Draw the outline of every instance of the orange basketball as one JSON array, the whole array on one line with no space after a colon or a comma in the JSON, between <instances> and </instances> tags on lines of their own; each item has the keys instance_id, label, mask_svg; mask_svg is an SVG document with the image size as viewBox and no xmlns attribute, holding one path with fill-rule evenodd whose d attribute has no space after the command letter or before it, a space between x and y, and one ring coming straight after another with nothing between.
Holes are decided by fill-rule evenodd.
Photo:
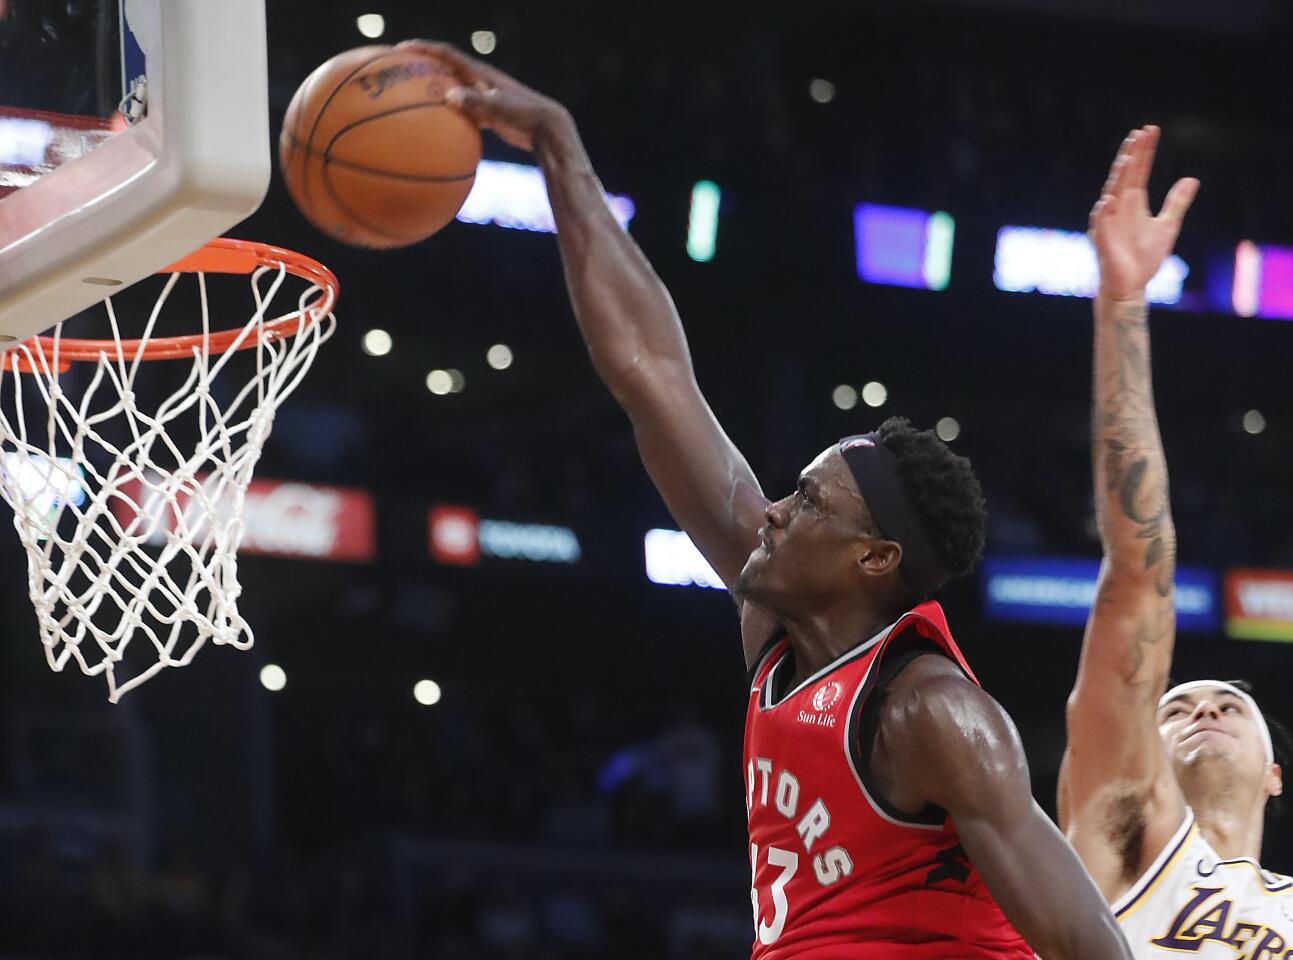
<instances>
[{"instance_id":1,"label":"orange basketball","mask_svg":"<svg viewBox=\"0 0 1293 960\"><path fill-rule=\"evenodd\" d=\"M320 65L300 86L288 107L280 137L280 162L291 197L308 220L326 234L350 245L372 248L393 248L413 244L434 234L454 218L472 188L482 149L479 129L459 111L445 103L444 94L456 82L447 66L423 53L375 44L346 51Z\"/></svg>"}]
</instances>

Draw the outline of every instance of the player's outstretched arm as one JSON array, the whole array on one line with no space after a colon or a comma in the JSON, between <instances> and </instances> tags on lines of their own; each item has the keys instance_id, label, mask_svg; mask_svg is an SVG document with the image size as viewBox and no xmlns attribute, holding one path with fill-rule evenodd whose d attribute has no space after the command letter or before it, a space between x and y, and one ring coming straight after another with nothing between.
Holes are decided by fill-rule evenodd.
<instances>
[{"instance_id":1,"label":"player's outstretched arm","mask_svg":"<svg viewBox=\"0 0 1293 960\"><path fill-rule=\"evenodd\" d=\"M914 810L924 803L934 803L950 814L965 851L1008 919L1038 955L1053 960L1131 960L1130 950L1104 899L1069 844L1033 799L1027 762L1016 729L1005 711L983 690L965 678L951 661L935 655L916 659L890 684L882 707L878 742L883 743L887 767Z\"/></svg>"},{"instance_id":2,"label":"player's outstretched arm","mask_svg":"<svg viewBox=\"0 0 1293 960\"><path fill-rule=\"evenodd\" d=\"M578 323L597 372L630 417L644 464L673 514L727 585L732 586L756 542L767 500L746 461L719 425L696 384L686 338L670 295L635 242L615 221L570 114L561 105L449 45L417 43L449 63L465 84L449 98L470 117L514 146L534 152L543 170L557 226L566 279Z\"/></svg>"},{"instance_id":3,"label":"player's outstretched arm","mask_svg":"<svg viewBox=\"0 0 1293 960\"><path fill-rule=\"evenodd\" d=\"M1155 710L1168 678L1174 639L1175 532L1170 510L1167 469L1152 396L1146 288L1172 250L1199 182L1188 178L1175 183L1157 217L1149 209L1147 188L1159 131L1153 126L1133 131L1123 143L1089 221L1100 267L1100 288L1096 299L1092 434L1096 518L1104 553L1095 602L1087 625L1076 682L1067 709L1068 743L1060 781L1060 821L1107 897L1116 898L1147 866L1184 817L1184 806L1159 739ZM1131 850L1127 837L1142 838Z\"/></svg>"}]
</instances>

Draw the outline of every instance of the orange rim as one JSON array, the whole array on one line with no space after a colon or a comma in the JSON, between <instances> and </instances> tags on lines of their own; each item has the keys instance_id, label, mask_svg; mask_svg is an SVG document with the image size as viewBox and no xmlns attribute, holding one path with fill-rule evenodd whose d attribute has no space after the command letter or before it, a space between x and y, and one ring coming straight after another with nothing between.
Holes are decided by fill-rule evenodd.
<instances>
[{"instance_id":1,"label":"orange rim","mask_svg":"<svg viewBox=\"0 0 1293 960\"><path fill-rule=\"evenodd\" d=\"M157 273L216 273L249 275L261 267L277 268L281 265L291 274L319 288L319 294L304 307L306 323L297 325L298 310L263 323L263 339L249 336L237 349L246 350L266 340L293 336L320 321L320 306L330 300L334 306L339 294L339 284L333 272L317 261L299 253L263 243L225 238L217 238ZM192 357L193 348L201 348L205 342L212 353L223 352L243 333L240 327L203 334L150 338L139 355L144 361ZM140 351L140 339L121 340L82 338L59 338L57 346L60 372L68 370L71 361L96 361L104 353L132 358ZM55 338L41 335L26 341L52 361L55 348ZM31 372L26 357L10 349L11 364L20 372Z\"/></svg>"}]
</instances>

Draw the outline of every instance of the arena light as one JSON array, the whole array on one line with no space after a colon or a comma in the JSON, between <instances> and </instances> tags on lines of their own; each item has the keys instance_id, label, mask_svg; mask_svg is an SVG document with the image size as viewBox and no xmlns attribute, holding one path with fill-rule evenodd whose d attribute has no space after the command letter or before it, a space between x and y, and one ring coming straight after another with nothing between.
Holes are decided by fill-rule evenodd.
<instances>
[{"instance_id":1,"label":"arena light","mask_svg":"<svg viewBox=\"0 0 1293 960\"><path fill-rule=\"evenodd\" d=\"M512 350L505 344L495 344L488 349L486 357L488 364L492 369L500 371L508 369L512 364L514 359Z\"/></svg>"},{"instance_id":2,"label":"arena light","mask_svg":"<svg viewBox=\"0 0 1293 960\"><path fill-rule=\"evenodd\" d=\"M483 55L490 55L495 51L497 44L497 39L494 31L484 30L476 30L471 35L471 44L476 53Z\"/></svg>"},{"instance_id":3,"label":"arena light","mask_svg":"<svg viewBox=\"0 0 1293 960\"><path fill-rule=\"evenodd\" d=\"M810 96L816 103L823 104L829 103L834 99L836 92L836 87L831 81L821 78L815 78L810 82L809 89Z\"/></svg>"},{"instance_id":4,"label":"arena light","mask_svg":"<svg viewBox=\"0 0 1293 960\"><path fill-rule=\"evenodd\" d=\"M426 378L426 387L433 395L443 396L452 392L454 381L449 371L440 369L430 371Z\"/></svg>"},{"instance_id":5,"label":"arena light","mask_svg":"<svg viewBox=\"0 0 1293 960\"><path fill-rule=\"evenodd\" d=\"M935 424L935 432L938 437L945 442L949 443L958 438L961 430L959 422L955 418L949 417L943 417Z\"/></svg>"},{"instance_id":6,"label":"arena light","mask_svg":"<svg viewBox=\"0 0 1293 960\"><path fill-rule=\"evenodd\" d=\"M692 188L688 227L687 248L688 254L695 262L710 262L715 255L721 194L720 188L713 181L703 180L696 183Z\"/></svg>"},{"instance_id":7,"label":"arena light","mask_svg":"<svg viewBox=\"0 0 1293 960\"><path fill-rule=\"evenodd\" d=\"M359 32L366 38L375 39L382 37L385 32L385 20L382 14L368 13L358 16L356 23Z\"/></svg>"},{"instance_id":8,"label":"arena light","mask_svg":"<svg viewBox=\"0 0 1293 960\"><path fill-rule=\"evenodd\" d=\"M877 381L871 381L864 385L861 392L861 396L866 405L873 408L877 408L882 406L887 402L888 396L887 389L884 384Z\"/></svg>"},{"instance_id":9,"label":"arena light","mask_svg":"<svg viewBox=\"0 0 1293 960\"><path fill-rule=\"evenodd\" d=\"M0 484L7 486L9 499L26 504L28 517L39 530L48 530L63 503L78 508L87 499L84 469L67 457L46 458L39 455L21 456L16 451L0 451ZM47 535L41 535L38 539L47 539Z\"/></svg>"},{"instance_id":10,"label":"arena light","mask_svg":"<svg viewBox=\"0 0 1293 960\"><path fill-rule=\"evenodd\" d=\"M1261 265L1261 253L1259 247L1251 241L1245 240L1237 245L1235 257L1231 302L1235 313L1240 316L1255 317L1260 307Z\"/></svg>"},{"instance_id":11,"label":"arena light","mask_svg":"<svg viewBox=\"0 0 1293 960\"><path fill-rule=\"evenodd\" d=\"M726 589L725 585L684 531L657 528L648 531L644 538L644 552L646 573L649 580L656 584L687 586L692 585L716 589Z\"/></svg>"},{"instance_id":12,"label":"arena light","mask_svg":"<svg viewBox=\"0 0 1293 960\"><path fill-rule=\"evenodd\" d=\"M1079 626L1085 623L1094 599L1100 564L1099 560L1044 557L996 557L985 560L981 574L985 611L991 619L1032 623ZM1198 568L1178 567L1175 590L1177 625L1182 630L1214 630L1219 622L1218 598L1213 573Z\"/></svg>"},{"instance_id":13,"label":"arena light","mask_svg":"<svg viewBox=\"0 0 1293 960\"><path fill-rule=\"evenodd\" d=\"M832 399L836 407L842 410L851 410L856 406L858 399L858 393L856 389L850 385L842 384L835 388L832 395Z\"/></svg>"},{"instance_id":14,"label":"arena light","mask_svg":"<svg viewBox=\"0 0 1293 960\"><path fill-rule=\"evenodd\" d=\"M1251 435L1257 435L1262 433L1266 429L1267 423L1266 419L1262 413L1255 409L1250 409L1243 414L1242 425L1245 432Z\"/></svg>"},{"instance_id":15,"label":"arena light","mask_svg":"<svg viewBox=\"0 0 1293 960\"><path fill-rule=\"evenodd\" d=\"M1005 226L998 231L995 258L994 283L999 290L1010 292L1033 292L1049 295L1093 298L1097 292L1099 281L1098 263L1093 245L1085 233L1035 227ZM1185 260L1173 254L1165 261L1147 287L1147 299L1152 303L1171 305L1181 301L1184 282L1191 271Z\"/></svg>"},{"instance_id":16,"label":"arena light","mask_svg":"<svg viewBox=\"0 0 1293 960\"><path fill-rule=\"evenodd\" d=\"M478 166L474 185L457 217L460 222L482 225L493 224L500 227L534 232L555 233L556 228L542 172L536 166L484 160ZM630 197L608 193L605 200L618 223L627 230L637 209Z\"/></svg>"},{"instance_id":17,"label":"arena light","mask_svg":"<svg viewBox=\"0 0 1293 960\"><path fill-rule=\"evenodd\" d=\"M391 352L393 345L393 339L387 331L379 328L375 328L366 332L362 340L362 348L368 355L376 357L386 356Z\"/></svg>"},{"instance_id":18,"label":"arena light","mask_svg":"<svg viewBox=\"0 0 1293 960\"><path fill-rule=\"evenodd\" d=\"M451 393L461 393L465 388L465 377L461 371L452 368L446 371L449 377Z\"/></svg>"},{"instance_id":19,"label":"arena light","mask_svg":"<svg viewBox=\"0 0 1293 960\"><path fill-rule=\"evenodd\" d=\"M442 692L440 685L431 679L422 679L415 684L413 690L413 696L418 703L424 706L433 706L441 700Z\"/></svg>"},{"instance_id":20,"label":"arena light","mask_svg":"<svg viewBox=\"0 0 1293 960\"><path fill-rule=\"evenodd\" d=\"M854 209L854 225L857 274L865 282L937 290L945 290L950 280L955 221L949 214L941 211L930 212L918 209L863 203Z\"/></svg>"},{"instance_id":21,"label":"arena light","mask_svg":"<svg viewBox=\"0 0 1293 960\"><path fill-rule=\"evenodd\" d=\"M1242 316L1284 319L1293 319L1293 248L1257 244L1246 239L1238 244L1235 256L1233 286L1231 297L1234 311Z\"/></svg>"},{"instance_id":22,"label":"arena light","mask_svg":"<svg viewBox=\"0 0 1293 960\"><path fill-rule=\"evenodd\" d=\"M265 689L271 692L280 692L286 687L287 676L284 670L280 666L271 663L264 666L259 673L259 681Z\"/></svg>"}]
</instances>

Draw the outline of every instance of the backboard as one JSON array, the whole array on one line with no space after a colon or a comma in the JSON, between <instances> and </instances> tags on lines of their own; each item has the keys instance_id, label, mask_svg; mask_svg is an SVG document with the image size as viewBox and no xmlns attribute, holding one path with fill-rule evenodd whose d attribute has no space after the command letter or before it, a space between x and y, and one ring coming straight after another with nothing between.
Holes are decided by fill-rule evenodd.
<instances>
[{"instance_id":1,"label":"backboard","mask_svg":"<svg viewBox=\"0 0 1293 960\"><path fill-rule=\"evenodd\" d=\"M270 161L264 0L0 0L0 347L32 336L177 260L245 218L259 206L269 185Z\"/></svg>"}]
</instances>

